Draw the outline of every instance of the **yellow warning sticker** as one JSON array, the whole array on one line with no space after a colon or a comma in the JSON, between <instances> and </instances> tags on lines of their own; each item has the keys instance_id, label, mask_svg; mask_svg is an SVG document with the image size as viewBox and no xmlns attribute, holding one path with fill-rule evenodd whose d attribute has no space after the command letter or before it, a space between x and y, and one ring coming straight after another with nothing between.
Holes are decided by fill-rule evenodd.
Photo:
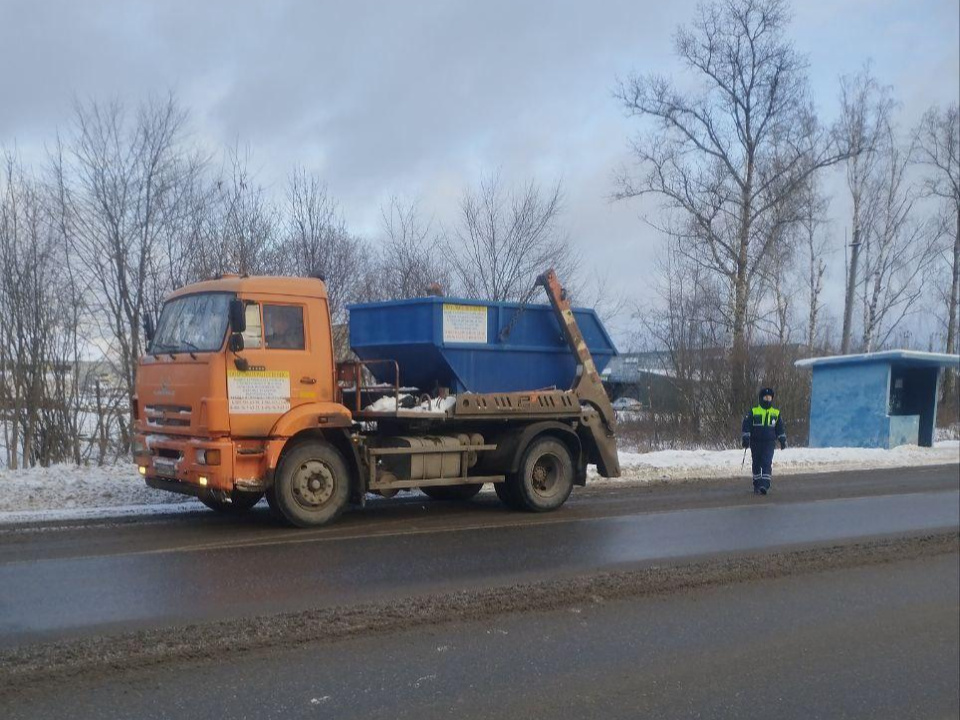
<instances>
[{"instance_id":1,"label":"yellow warning sticker","mask_svg":"<svg viewBox=\"0 0 960 720\"><path fill-rule=\"evenodd\" d=\"M487 307L481 306L447 303L443 303L443 343L486 343L488 338L487 331Z\"/></svg>"},{"instance_id":2,"label":"yellow warning sticker","mask_svg":"<svg viewBox=\"0 0 960 720\"><path fill-rule=\"evenodd\" d=\"M290 408L290 380L288 371L250 371L228 370L228 379L229 412L236 414L275 414L287 412Z\"/></svg>"}]
</instances>

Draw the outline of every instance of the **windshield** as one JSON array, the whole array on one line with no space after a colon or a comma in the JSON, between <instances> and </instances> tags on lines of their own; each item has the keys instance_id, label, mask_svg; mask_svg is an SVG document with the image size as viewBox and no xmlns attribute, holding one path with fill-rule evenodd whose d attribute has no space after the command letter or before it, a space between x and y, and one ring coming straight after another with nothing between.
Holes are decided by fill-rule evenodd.
<instances>
[{"instance_id":1,"label":"windshield","mask_svg":"<svg viewBox=\"0 0 960 720\"><path fill-rule=\"evenodd\" d=\"M234 297L232 293L205 293L180 297L169 301L164 305L150 350L151 353L166 352L216 351L221 347L228 323L228 308L230 300Z\"/></svg>"}]
</instances>

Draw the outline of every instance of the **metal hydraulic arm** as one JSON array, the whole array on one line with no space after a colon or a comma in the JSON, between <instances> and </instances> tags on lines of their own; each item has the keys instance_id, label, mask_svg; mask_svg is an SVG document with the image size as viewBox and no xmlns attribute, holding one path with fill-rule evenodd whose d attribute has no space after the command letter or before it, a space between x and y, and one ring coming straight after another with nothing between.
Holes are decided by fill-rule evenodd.
<instances>
[{"instance_id":1,"label":"metal hydraulic arm","mask_svg":"<svg viewBox=\"0 0 960 720\"><path fill-rule=\"evenodd\" d=\"M586 422L598 452L598 469L604 477L620 477L620 470L616 444L616 416L588 347L577 324L568 297L552 268L538 277L537 283L543 287L558 320L565 339L577 359L577 371L571 390L583 403L597 410L597 421Z\"/></svg>"}]
</instances>

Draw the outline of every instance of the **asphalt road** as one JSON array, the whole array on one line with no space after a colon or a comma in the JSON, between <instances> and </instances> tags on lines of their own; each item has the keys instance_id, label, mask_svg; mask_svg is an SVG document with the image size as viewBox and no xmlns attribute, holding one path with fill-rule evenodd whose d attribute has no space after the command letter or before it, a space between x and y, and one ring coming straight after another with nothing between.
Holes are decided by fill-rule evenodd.
<instances>
[{"instance_id":1,"label":"asphalt road","mask_svg":"<svg viewBox=\"0 0 960 720\"><path fill-rule=\"evenodd\" d=\"M227 662L188 663L57 683L11 698L3 708L7 720L73 718L509 718L798 718L958 718L960 556L952 553L925 559L736 584L664 596L576 604L546 613L529 612L343 641L244 654Z\"/></svg>"},{"instance_id":2,"label":"asphalt road","mask_svg":"<svg viewBox=\"0 0 960 720\"><path fill-rule=\"evenodd\" d=\"M662 561L954 528L960 523L958 466L912 470L880 471L783 478L767 498L754 497L743 482L604 488L578 493L561 512L537 516L507 512L491 499L461 506L417 501L384 502L352 514L330 528L302 532L278 527L264 511L241 520L220 518L210 513L135 521L23 526L0 529L0 650L33 643L362 602L383 602L400 598L634 568Z\"/></svg>"}]
</instances>

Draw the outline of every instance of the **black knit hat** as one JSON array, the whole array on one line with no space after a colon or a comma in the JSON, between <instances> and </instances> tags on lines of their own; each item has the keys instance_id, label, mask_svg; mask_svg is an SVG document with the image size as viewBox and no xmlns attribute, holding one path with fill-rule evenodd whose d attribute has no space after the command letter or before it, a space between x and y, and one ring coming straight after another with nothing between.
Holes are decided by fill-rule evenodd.
<instances>
[{"instance_id":1,"label":"black knit hat","mask_svg":"<svg viewBox=\"0 0 960 720\"><path fill-rule=\"evenodd\" d=\"M768 395L772 398L776 396L773 388L765 387L767 388L762 388L759 392L759 399L762 400L764 396Z\"/></svg>"}]
</instances>

